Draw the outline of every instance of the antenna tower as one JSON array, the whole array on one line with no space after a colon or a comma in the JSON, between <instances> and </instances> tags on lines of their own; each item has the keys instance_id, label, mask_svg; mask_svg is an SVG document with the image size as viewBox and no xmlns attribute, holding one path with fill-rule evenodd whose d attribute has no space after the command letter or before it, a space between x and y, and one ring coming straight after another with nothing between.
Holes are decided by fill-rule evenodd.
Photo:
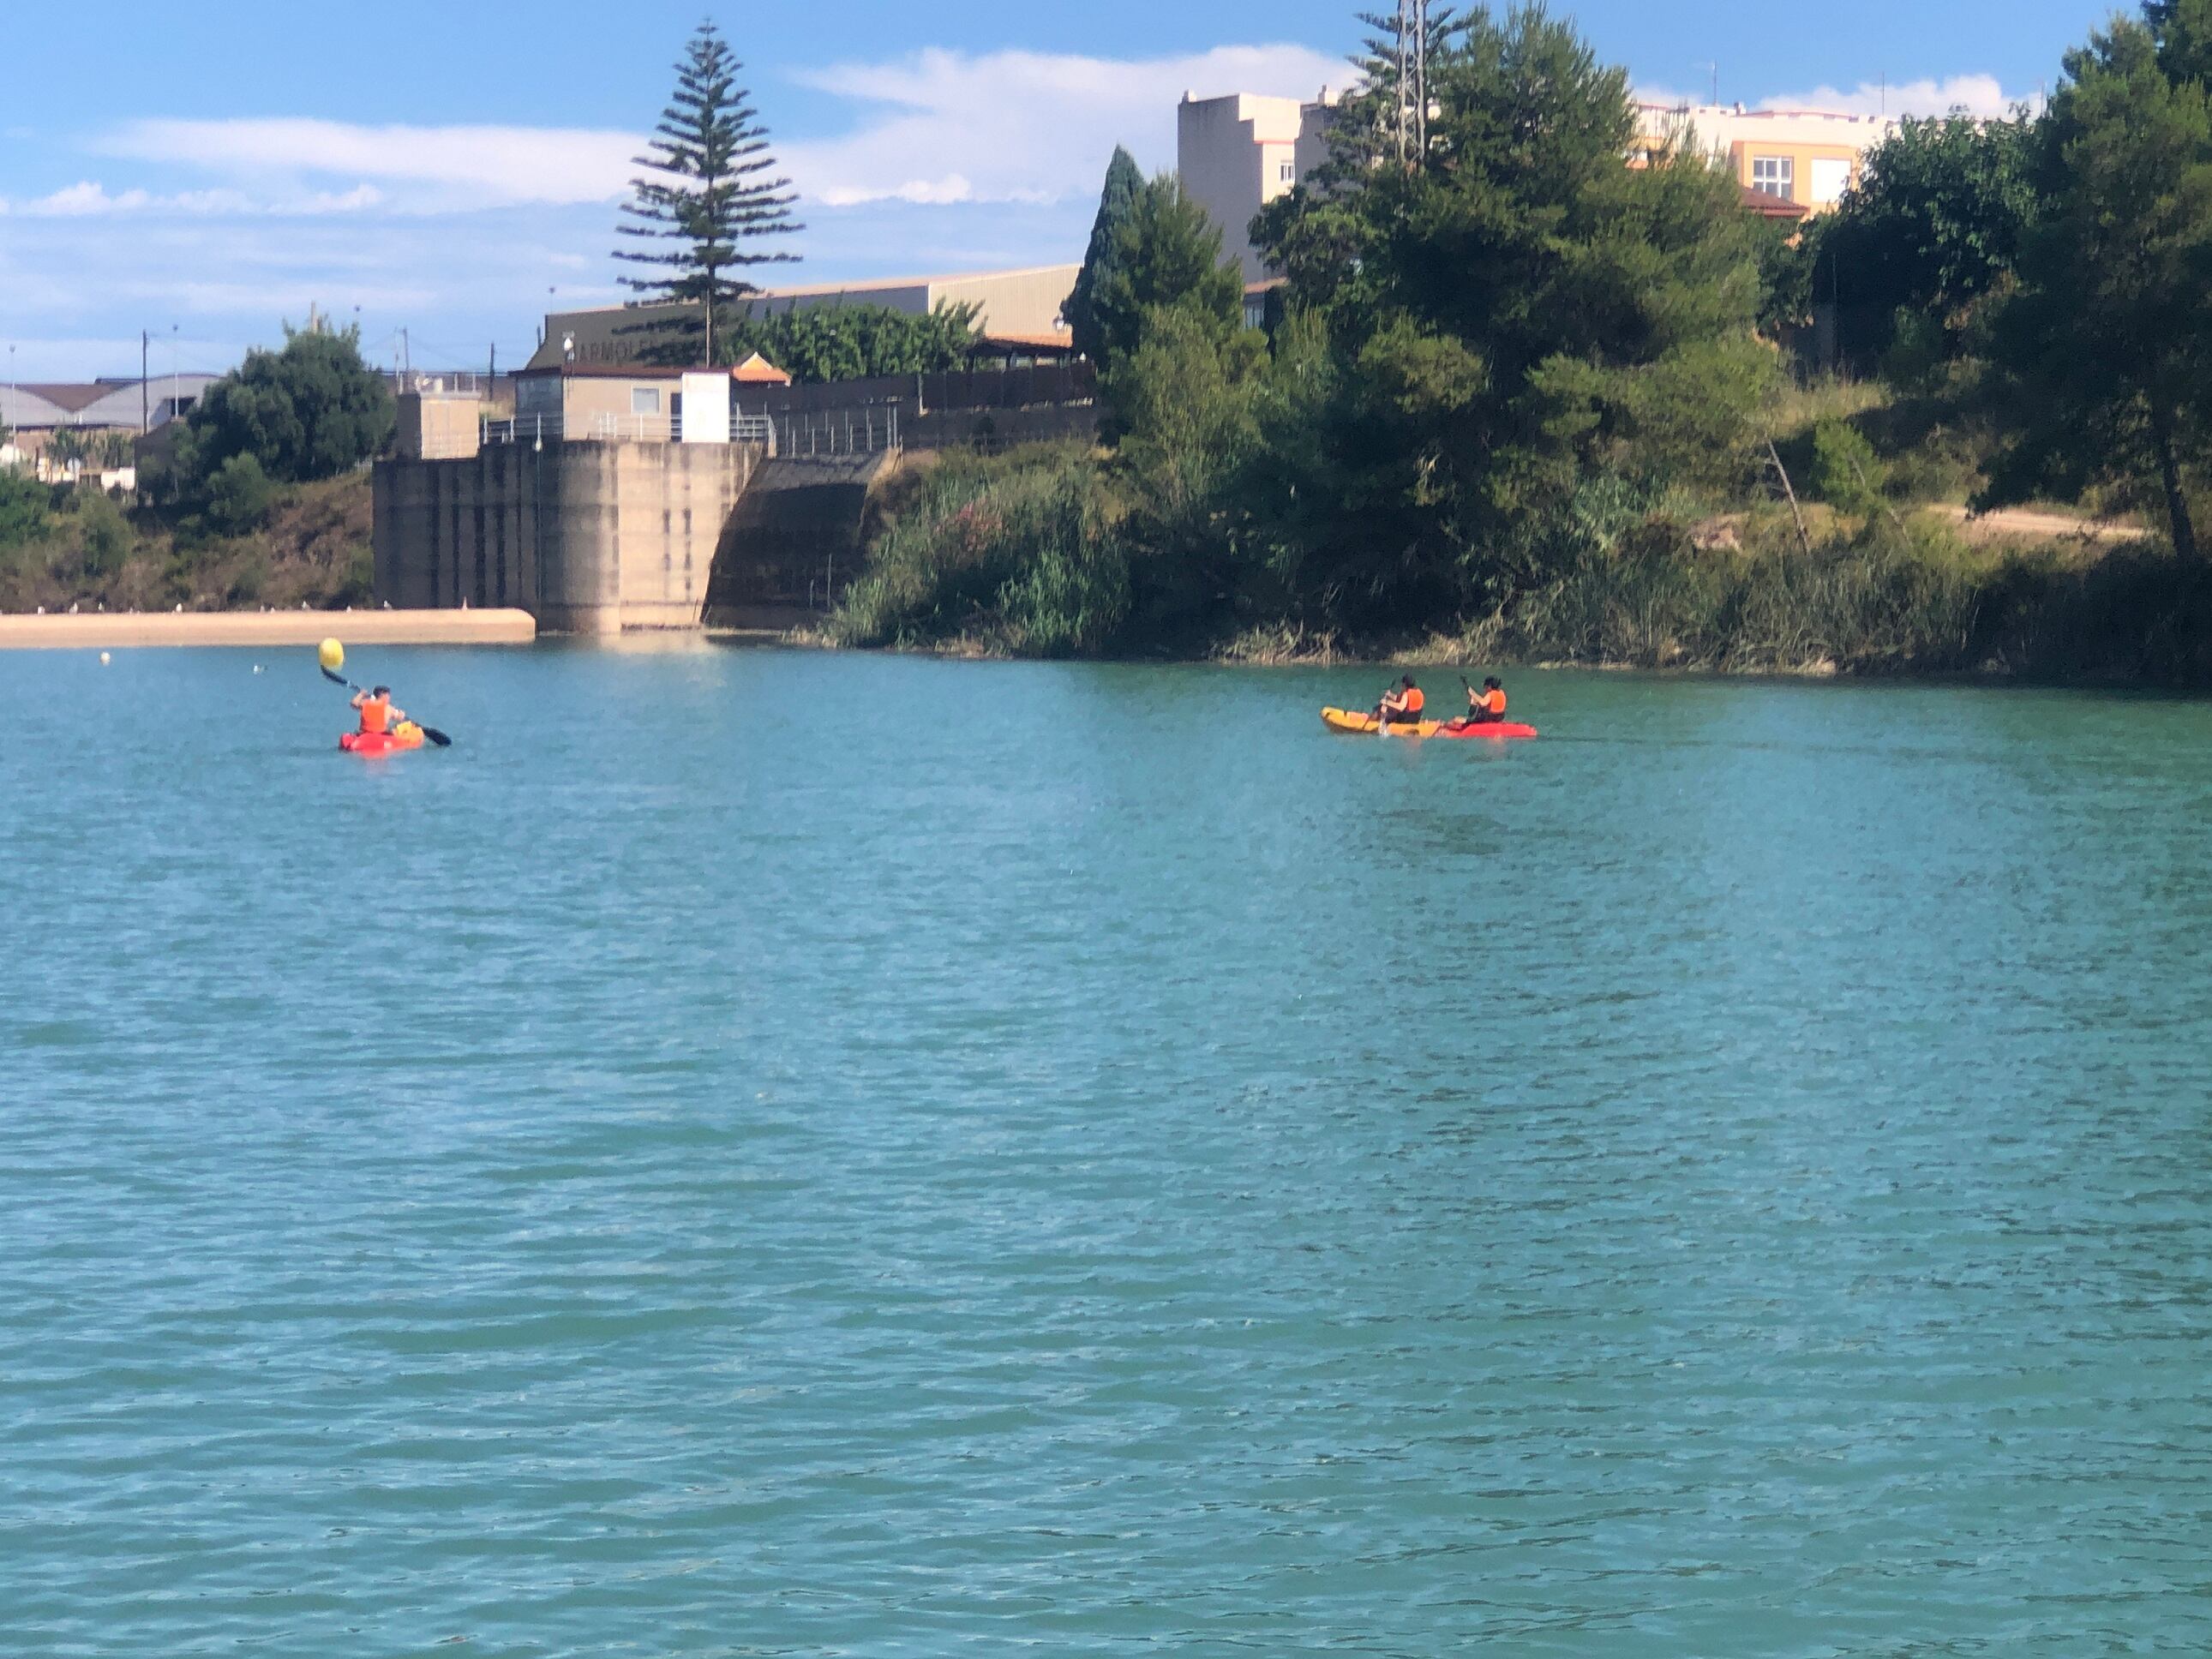
<instances>
[{"instance_id":1,"label":"antenna tower","mask_svg":"<svg viewBox=\"0 0 2212 1659\"><path fill-rule=\"evenodd\" d=\"M1428 93L1427 64L1430 40L1428 0L1399 0L1396 30L1397 108L1396 118L1399 158L1402 163L1425 155L1428 149Z\"/></svg>"}]
</instances>

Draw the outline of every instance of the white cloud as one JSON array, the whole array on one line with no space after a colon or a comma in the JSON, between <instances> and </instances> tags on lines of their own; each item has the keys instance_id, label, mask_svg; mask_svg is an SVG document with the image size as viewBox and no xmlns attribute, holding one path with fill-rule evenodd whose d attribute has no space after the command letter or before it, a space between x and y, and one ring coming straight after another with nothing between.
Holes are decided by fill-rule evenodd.
<instances>
[{"instance_id":1,"label":"white cloud","mask_svg":"<svg viewBox=\"0 0 2212 1659\"><path fill-rule=\"evenodd\" d=\"M807 195L833 208L890 201L933 205L988 202L1047 204L1095 193L1114 145L1124 143L1150 168L1173 165L1176 106L1187 90L1202 97L1237 91L1312 98L1327 84L1345 85L1352 71L1341 60L1304 46L1224 46L1202 53L1151 59L1112 59L1011 51L980 55L937 49L893 63L850 63L800 73L801 82L875 110L857 130L837 138L785 143L781 149L793 179Z\"/></svg>"},{"instance_id":2,"label":"white cloud","mask_svg":"<svg viewBox=\"0 0 2212 1659\"><path fill-rule=\"evenodd\" d=\"M98 140L97 152L122 158L194 167L239 179L264 179L321 176L394 187L376 199L422 210L459 210L524 204L569 204L614 200L623 193L636 170L631 163L641 142L631 135L599 130L495 126L376 126L308 118L244 118L205 120L151 119L130 122Z\"/></svg>"},{"instance_id":3,"label":"white cloud","mask_svg":"<svg viewBox=\"0 0 2212 1659\"><path fill-rule=\"evenodd\" d=\"M1940 80L1927 77L1886 86L1863 82L1850 92L1824 85L1805 93L1762 99L1756 106L1764 110L1804 109L1859 114L1886 112L1892 116L1942 116L1958 108L1979 118L2004 117L2016 104L2029 101L2025 95L2007 94L1994 76L1971 73Z\"/></svg>"},{"instance_id":4,"label":"white cloud","mask_svg":"<svg viewBox=\"0 0 2212 1659\"><path fill-rule=\"evenodd\" d=\"M100 183L87 180L20 204L0 201L0 211L33 218L82 218L138 215L237 217L274 215L315 216L357 212L380 205L384 196L374 186L363 185L342 193L308 191L270 200L258 200L235 189L221 189L158 195L137 187L111 194Z\"/></svg>"},{"instance_id":5,"label":"white cloud","mask_svg":"<svg viewBox=\"0 0 2212 1659\"><path fill-rule=\"evenodd\" d=\"M1892 84L1863 83L1849 92L1825 84L1807 91L1759 98L1747 106L1764 111L1811 111L1863 115L1886 112L1891 116L1943 116L1958 107L1983 118L2006 116L2016 104L2033 101L2027 94L2007 94L1995 76L1970 74L1940 79L1929 77ZM1637 87L1634 95L1642 101L1674 106L1705 104L1709 91L1686 93L1675 88L1649 85Z\"/></svg>"}]
</instances>

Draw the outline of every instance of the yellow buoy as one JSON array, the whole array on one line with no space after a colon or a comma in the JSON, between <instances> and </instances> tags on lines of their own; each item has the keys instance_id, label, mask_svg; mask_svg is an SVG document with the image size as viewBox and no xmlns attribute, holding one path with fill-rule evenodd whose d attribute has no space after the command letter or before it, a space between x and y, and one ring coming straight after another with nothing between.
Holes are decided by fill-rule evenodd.
<instances>
[{"instance_id":1,"label":"yellow buoy","mask_svg":"<svg viewBox=\"0 0 2212 1659\"><path fill-rule=\"evenodd\" d=\"M337 638L325 638L319 647L319 657L322 667L332 672L337 672L343 667L344 653L341 642Z\"/></svg>"}]
</instances>

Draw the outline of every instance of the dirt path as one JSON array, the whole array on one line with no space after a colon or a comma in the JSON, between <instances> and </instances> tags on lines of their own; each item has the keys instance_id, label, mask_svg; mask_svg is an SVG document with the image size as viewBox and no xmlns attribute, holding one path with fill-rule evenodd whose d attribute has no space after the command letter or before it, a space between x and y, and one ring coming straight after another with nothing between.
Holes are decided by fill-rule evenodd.
<instances>
[{"instance_id":1,"label":"dirt path","mask_svg":"<svg viewBox=\"0 0 2212 1659\"><path fill-rule=\"evenodd\" d=\"M1927 509L1951 520L1970 541L1984 542L2008 537L2074 540L2099 546L2143 540L2149 533L2140 526L2115 521L2081 519L2063 514L2024 509L2000 509L1973 516L1963 506L1941 505Z\"/></svg>"}]
</instances>

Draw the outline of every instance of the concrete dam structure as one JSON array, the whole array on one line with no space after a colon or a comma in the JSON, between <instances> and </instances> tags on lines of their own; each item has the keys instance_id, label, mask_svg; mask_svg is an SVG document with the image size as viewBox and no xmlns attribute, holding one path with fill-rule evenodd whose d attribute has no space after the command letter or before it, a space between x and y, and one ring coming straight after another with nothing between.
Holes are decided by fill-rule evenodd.
<instances>
[{"instance_id":1,"label":"concrete dam structure","mask_svg":"<svg viewBox=\"0 0 2212 1659\"><path fill-rule=\"evenodd\" d=\"M489 410L470 388L434 386L402 396L398 455L377 462L374 475L375 597L404 609L521 609L544 630L588 635L713 626L779 631L803 625L833 607L864 562L864 533L875 490L909 453L1095 435L1095 384L1087 365L915 376L815 387L749 383L750 364L726 372L568 363L517 375L512 414Z\"/></svg>"},{"instance_id":2,"label":"concrete dam structure","mask_svg":"<svg viewBox=\"0 0 2212 1659\"><path fill-rule=\"evenodd\" d=\"M833 605L861 568L862 532L872 489L896 463L896 454L770 460L761 445L586 442L544 446L495 445L465 459L386 459L374 471L376 595L400 608L520 608L549 631L594 635L703 625L781 630L802 625Z\"/></svg>"},{"instance_id":3,"label":"concrete dam structure","mask_svg":"<svg viewBox=\"0 0 2212 1659\"><path fill-rule=\"evenodd\" d=\"M734 510L767 455L760 445L618 441L491 445L465 459L387 459L375 468L374 553L377 598L401 608L519 607L551 631L605 635L635 629L696 627L700 623L714 562Z\"/></svg>"}]
</instances>

